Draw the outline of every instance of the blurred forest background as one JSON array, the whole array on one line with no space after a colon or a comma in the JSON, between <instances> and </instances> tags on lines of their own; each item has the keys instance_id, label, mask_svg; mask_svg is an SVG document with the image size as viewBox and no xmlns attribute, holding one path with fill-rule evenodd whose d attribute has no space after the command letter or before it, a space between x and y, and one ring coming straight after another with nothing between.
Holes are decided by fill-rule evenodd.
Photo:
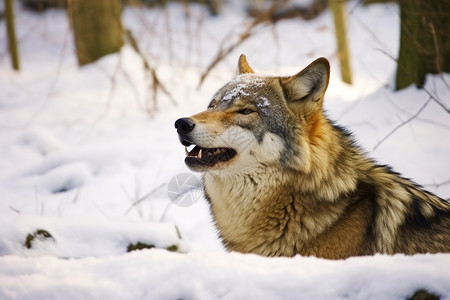
<instances>
[{"instance_id":1,"label":"blurred forest background","mask_svg":"<svg viewBox=\"0 0 450 300\"><path fill-rule=\"evenodd\" d=\"M160 79L157 70L158 61L162 59L178 60L176 37L172 36L170 18L166 9L164 15L157 18L164 18L166 32L154 32L154 20L148 20L138 13L137 17L147 24L149 37L142 39L142 34L124 26L120 17L125 6L132 7L138 10L142 8L164 8L177 1L183 7L186 27L186 35L191 37L189 44L185 46L190 57L185 57L185 63L194 58L205 62L199 84L200 86L212 69L233 51L263 27L269 27L282 20L299 18L305 20L310 20L315 18L328 8L333 12L337 44L337 52L343 81L352 84L351 55L348 50L346 28L346 0L311 0L295 1L253 0L241 1L249 19L239 26L231 28L225 39L217 41L217 49L211 49L216 54L206 62L196 47L199 39L204 38L195 31L205 24L205 15L200 16L191 14L190 5L202 5L211 17L218 17L229 3L225 0L100 0L96 1L84 0L18 0L25 8L39 12L52 8L66 9L71 31L75 43L77 59L80 66L91 63L106 55L119 51L124 44L130 45L142 57L144 69L149 79L152 92L152 103L147 105L149 112L157 108L157 93L163 93L170 97L170 92ZM398 62L395 89L401 89L413 84L422 87L425 81L426 74L435 74L450 71L450 1L401 0L391 1L360 0L349 5L368 5L379 2L397 2L400 7L401 27L400 49L398 55L391 58ZM20 45L18 45L14 27L14 0L4 0L4 11L2 16L7 22L9 53L13 68L20 70ZM153 43L165 44L167 53L154 53ZM275 43L277 38L274 32Z\"/></svg>"}]
</instances>

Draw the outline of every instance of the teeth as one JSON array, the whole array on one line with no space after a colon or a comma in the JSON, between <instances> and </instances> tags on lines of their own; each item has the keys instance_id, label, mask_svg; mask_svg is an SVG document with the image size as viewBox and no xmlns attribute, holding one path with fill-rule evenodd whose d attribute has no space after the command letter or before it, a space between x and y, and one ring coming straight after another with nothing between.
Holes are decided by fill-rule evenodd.
<instances>
[{"instance_id":1,"label":"teeth","mask_svg":"<svg viewBox=\"0 0 450 300\"><path fill-rule=\"evenodd\" d=\"M191 145L186 147L185 146L185 150L186 156L190 157L194 157L198 159L202 159L203 157L207 158L212 156L216 156L223 155L225 152L224 148L201 148L197 146L194 144ZM195 148L198 147L197 150L194 151L194 147Z\"/></svg>"}]
</instances>

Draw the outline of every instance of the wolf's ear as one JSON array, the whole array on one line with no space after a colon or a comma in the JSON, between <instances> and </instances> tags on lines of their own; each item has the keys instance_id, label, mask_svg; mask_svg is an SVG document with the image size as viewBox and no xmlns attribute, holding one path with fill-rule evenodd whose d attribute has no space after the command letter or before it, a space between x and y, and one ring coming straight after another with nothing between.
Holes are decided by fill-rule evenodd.
<instances>
[{"instance_id":1,"label":"wolf's ear","mask_svg":"<svg viewBox=\"0 0 450 300\"><path fill-rule=\"evenodd\" d=\"M251 67L249 65L244 54L241 54L238 61L239 74L248 73L255 73Z\"/></svg>"},{"instance_id":2,"label":"wolf's ear","mask_svg":"<svg viewBox=\"0 0 450 300\"><path fill-rule=\"evenodd\" d=\"M317 103L321 105L326 90L329 82L330 69L330 65L327 59L322 57L316 60L294 76L282 78L280 81L285 93L288 103L294 105L309 102L308 100L314 100L311 102Z\"/></svg>"}]
</instances>

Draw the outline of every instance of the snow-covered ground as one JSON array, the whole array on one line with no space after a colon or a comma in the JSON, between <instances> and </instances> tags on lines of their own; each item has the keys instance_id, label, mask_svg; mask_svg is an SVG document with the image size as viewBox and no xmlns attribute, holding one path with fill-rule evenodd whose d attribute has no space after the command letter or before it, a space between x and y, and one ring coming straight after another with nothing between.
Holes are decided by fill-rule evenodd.
<instances>
[{"instance_id":1,"label":"snow-covered ground","mask_svg":"<svg viewBox=\"0 0 450 300\"><path fill-rule=\"evenodd\" d=\"M348 30L352 61L354 83L351 87L340 80L332 19L328 10L312 21L286 20L271 26L258 27L253 36L237 48L213 70L201 87L197 88L201 74L213 59L221 42L227 37L225 45L235 41L247 25L243 11L237 3L227 8L219 18L212 18L201 6L190 6L188 19L183 5L171 4L166 10L127 8L123 14L124 25L132 31L171 97L159 91L156 108L141 59L128 45L121 52L81 68L77 66L73 42L65 12L57 9L35 14L16 6L16 19L22 66L20 73L11 70L7 48L4 19L0 21L0 299L374 299L405 299L419 289L427 289L443 299L450 299L450 255L382 256L352 258L342 261L330 261L314 258L269 258L225 252L218 239L205 202L197 188L188 193L195 204L187 207L173 204L169 198L175 176L191 172L184 165L184 148L179 144L173 124L176 119L203 110L216 90L235 74L238 54L245 53L253 69L276 74L294 74L317 57L326 56L332 64L332 74L325 105L330 117L351 129L369 154L445 199L450 199L450 116L429 94L450 108L450 74L427 77L426 91L412 87L393 93L393 86L399 41L399 10L394 4L362 6L357 2L348 2ZM127 253L127 246L140 242L159 248ZM35 233L42 229L53 236L49 239Z\"/></svg>"}]
</instances>

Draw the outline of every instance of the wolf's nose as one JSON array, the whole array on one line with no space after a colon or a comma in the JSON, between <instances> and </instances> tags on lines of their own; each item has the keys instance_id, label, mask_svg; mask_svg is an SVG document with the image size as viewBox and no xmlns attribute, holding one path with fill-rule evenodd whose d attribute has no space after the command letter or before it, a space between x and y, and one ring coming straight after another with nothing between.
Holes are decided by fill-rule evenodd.
<instances>
[{"instance_id":1,"label":"wolf's nose","mask_svg":"<svg viewBox=\"0 0 450 300\"><path fill-rule=\"evenodd\" d=\"M175 123L175 127L177 130L178 134L180 134L180 135L189 133L194 129L195 125L195 123L189 118L179 118Z\"/></svg>"}]
</instances>

